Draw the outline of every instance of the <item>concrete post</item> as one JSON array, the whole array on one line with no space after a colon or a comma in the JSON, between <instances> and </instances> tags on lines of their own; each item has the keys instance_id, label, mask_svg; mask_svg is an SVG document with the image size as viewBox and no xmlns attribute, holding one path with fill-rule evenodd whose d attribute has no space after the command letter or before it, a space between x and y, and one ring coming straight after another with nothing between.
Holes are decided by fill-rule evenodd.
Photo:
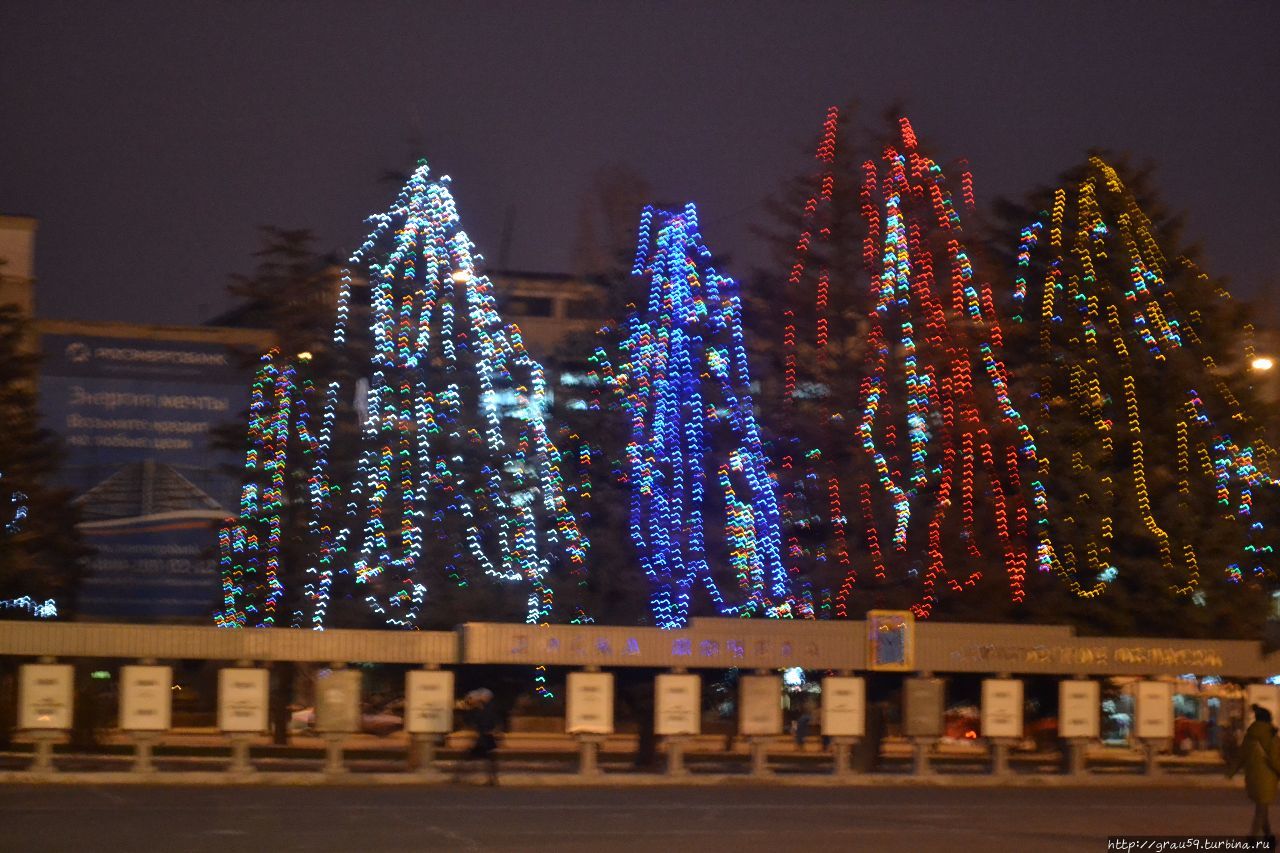
<instances>
[{"instance_id":1,"label":"concrete post","mask_svg":"<svg viewBox=\"0 0 1280 853\"><path fill-rule=\"evenodd\" d=\"M666 775L679 777L690 775L684 763L684 749L687 738L683 736L669 736L665 738L666 760Z\"/></svg>"},{"instance_id":2,"label":"concrete post","mask_svg":"<svg viewBox=\"0 0 1280 853\"><path fill-rule=\"evenodd\" d=\"M343 743L346 737L344 733L329 732L323 734L326 745L326 760L324 772L331 775L338 775L346 772L343 757Z\"/></svg>"},{"instance_id":3,"label":"concrete post","mask_svg":"<svg viewBox=\"0 0 1280 853\"><path fill-rule=\"evenodd\" d=\"M429 733L412 733L411 738L411 765L419 778L426 779L436 779L441 778L445 775L434 765L437 743L437 735Z\"/></svg>"},{"instance_id":4,"label":"concrete post","mask_svg":"<svg viewBox=\"0 0 1280 853\"><path fill-rule=\"evenodd\" d=\"M601 774L598 762L599 748L604 739L602 735L580 734L578 738L579 744L579 775L593 777Z\"/></svg>"},{"instance_id":5,"label":"concrete post","mask_svg":"<svg viewBox=\"0 0 1280 853\"><path fill-rule=\"evenodd\" d=\"M833 775L840 777L850 775L852 771L850 759L851 750L861 739L856 737L834 737L831 741L833 756Z\"/></svg>"},{"instance_id":6,"label":"concrete post","mask_svg":"<svg viewBox=\"0 0 1280 853\"><path fill-rule=\"evenodd\" d=\"M1068 772L1072 775L1082 775L1087 772L1086 763L1086 752L1088 740L1080 738L1072 738L1068 744Z\"/></svg>"},{"instance_id":7,"label":"concrete post","mask_svg":"<svg viewBox=\"0 0 1280 853\"><path fill-rule=\"evenodd\" d=\"M1013 741L1005 738L993 738L991 745L991 774L997 776L1004 776L1009 774L1010 770L1008 760L1010 747Z\"/></svg>"},{"instance_id":8,"label":"concrete post","mask_svg":"<svg viewBox=\"0 0 1280 853\"><path fill-rule=\"evenodd\" d=\"M768 749L769 739L764 737L751 737L750 741L751 761L751 776L764 777L773 774L768 764Z\"/></svg>"},{"instance_id":9,"label":"concrete post","mask_svg":"<svg viewBox=\"0 0 1280 853\"><path fill-rule=\"evenodd\" d=\"M930 763L930 752L934 738L917 737L913 739L913 760L912 773L916 776L925 776L930 775L934 772Z\"/></svg>"},{"instance_id":10,"label":"concrete post","mask_svg":"<svg viewBox=\"0 0 1280 853\"><path fill-rule=\"evenodd\" d=\"M1145 753L1144 760L1144 773L1148 776L1158 776L1163 772L1158 762L1158 749L1162 742L1160 739L1144 739L1143 744Z\"/></svg>"},{"instance_id":11,"label":"concrete post","mask_svg":"<svg viewBox=\"0 0 1280 853\"><path fill-rule=\"evenodd\" d=\"M33 762L30 766L31 772L40 774L51 773L56 771L53 761L53 749L54 741L60 737L62 733L55 731L34 731L30 733L33 740L34 752Z\"/></svg>"},{"instance_id":12,"label":"concrete post","mask_svg":"<svg viewBox=\"0 0 1280 853\"><path fill-rule=\"evenodd\" d=\"M251 733L230 733L228 736L231 742L231 760L227 771L234 774L250 774L256 772L250 761L250 742L253 737Z\"/></svg>"},{"instance_id":13,"label":"concrete post","mask_svg":"<svg viewBox=\"0 0 1280 853\"><path fill-rule=\"evenodd\" d=\"M134 760L131 770L137 773L152 773L157 770L153 762L153 748L155 743L159 738L159 732L143 731L137 731L130 734L134 744Z\"/></svg>"}]
</instances>

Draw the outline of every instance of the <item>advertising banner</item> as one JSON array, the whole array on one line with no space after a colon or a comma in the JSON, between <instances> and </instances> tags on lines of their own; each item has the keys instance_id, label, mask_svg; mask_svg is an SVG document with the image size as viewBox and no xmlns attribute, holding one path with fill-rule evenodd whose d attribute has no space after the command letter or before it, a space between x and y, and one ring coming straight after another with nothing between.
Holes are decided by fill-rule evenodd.
<instances>
[{"instance_id":1,"label":"advertising banner","mask_svg":"<svg viewBox=\"0 0 1280 853\"><path fill-rule=\"evenodd\" d=\"M348 733L360 731L361 725L362 674L358 669L322 670L316 684L316 730L323 733Z\"/></svg>"},{"instance_id":2,"label":"advertising banner","mask_svg":"<svg viewBox=\"0 0 1280 853\"><path fill-rule=\"evenodd\" d=\"M1063 738L1076 738L1095 739L1100 736L1100 685L1097 681L1081 679L1072 679L1060 681L1059 735Z\"/></svg>"},{"instance_id":3,"label":"advertising banner","mask_svg":"<svg viewBox=\"0 0 1280 853\"><path fill-rule=\"evenodd\" d=\"M1172 699L1173 695L1173 685L1166 682L1142 681L1135 684L1136 704L1134 727L1134 734L1141 739L1171 739L1174 734L1174 723Z\"/></svg>"},{"instance_id":4,"label":"advertising banner","mask_svg":"<svg viewBox=\"0 0 1280 853\"><path fill-rule=\"evenodd\" d=\"M121 683L119 726L124 731L164 731L170 727L172 700L172 672L169 666L143 665L126 665L120 669Z\"/></svg>"},{"instance_id":5,"label":"advertising banner","mask_svg":"<svg viewBox=\"0 0 1280 853\"><path fill-rule=\"evenodd\" d=\"M782 682L780 677L768 675L747 675L740 678L739 734L746 736L778 735L782 733L783 719L781 699L782 693Z\"/></svg>"},{"instance_id":6,"label":"advertising banner","mask_svg":"<svg viewBox=\"0 0 1280 853\"><path fill-rule=\"evenodd\" d=\"M944 713L945 681L935 678L906 678L904 682L904 733L909 737L940 737L944 732Z\"/></svg>"},{"instance_id":7,"label":"advertising banner","mask_svg":"<svg viewBox=\"0 0 1280 853\"><path fill-rule=\"evenodd\" d=\"M219 670L218 703L218 726L221 731L254 733L267 731L269 723L269 672L266 668L227 667Z\"/></svg>"},{"instance_id":8,"label":"advertising banner","mask_svg":"<svg viewBox=\"0 0 1280 853\"><path fill-rule=\"evenodd\" d=\"M612 673L571 672L567 678L566 728L567 733L600 734L611 734L614 730L614 677Z\"/></svg>"},{"instance_id":9,"label":"advertising banner","mask_svg":"<svg viewBox=\"0 0 1280 853\"><path fill-rule=\"evenodd\" d=\"M1020 738L1023 733L1023 682L1017 679L985 679L982 683L980 722L983 737L994 738Z\"/></svg>"},{"instance_id":10,"label":"advertising banner","mask_svg":"<svg viewBox=\"0 0 1280 853\"><path fill-rule=\"evenodd\" d=\"M701 677L696 674L659 674L655 680L655 735L663 736L696 735L700 733L701 719Z\"/></svg>"},{"instance_id":11,"label":"advertising banner","mask_svg":"<svg viewBox=\"0 0 1280 853\"><path fill-rule=\"evenodd\" d=\"M20 707L19 728L25 730L69 730L72 726L73 694L73 667L68 664L26 664L21 667L19 703Z\"/></svg>"},{"instance_id":12,"label":"advertising banner","mask_svg":"<svg viewBox=\"0 0 1280 853\"><path fill-rule=\"evenodd\" d=\"M830 676L822 680L821 732L824 737L863 737L865 733L866 703L865 681L862 677L842 676Z\"/></svg>"},{"instance_id":13,"label":"advertising banner","mask_svg":"<svg viewBox=\"0 0 1280 853\"><path fill-rule=\"evenodd\" d=\"M406 675L404 728L411 733L449 733L453 727L454 693L454 673L446 670L411 670Z\"/></svg>"},{"instance_id":14,"label":"advertising banner","mask_svg":"<svg viewBox=\"0 0 1280 853\"><path fill-rule=\"evenodd\" d=\"M237 485L232 474L238 454L214 452L209 443L211 429L240 419L248 399L248 372L236 366L226 347L219 343L61 334L42 335L41 410L48 426L63 438L67 454L61 485L71 489L81 510L86 543L95 550L80 592L79 612L86 617L136 620L207 619L216 605L219 588L216 555L216 529L220 520L235 513Z\"/></svg>"}]
</instances>

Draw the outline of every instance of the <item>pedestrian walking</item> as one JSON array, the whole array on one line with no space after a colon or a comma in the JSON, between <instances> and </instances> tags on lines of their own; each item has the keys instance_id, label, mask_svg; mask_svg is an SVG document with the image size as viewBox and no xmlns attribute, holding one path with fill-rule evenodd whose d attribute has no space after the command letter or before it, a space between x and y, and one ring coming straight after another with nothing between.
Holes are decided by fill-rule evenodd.
<instances>
[{"instance_id":1,"label":"pedestrian walking","mask_svg":"<svg viewBox=\"0 0 1280 853\"><path fill-rule=\"evenodd\" d=\"M1242 767L1245 773L1246 789L1249 798L1256 804L1250 835L1268 837L1272 835L1269 820L1269 808L1276 796L1278 783L1280 779L1280 741L1269 710L1256 704L1251 706L1255 719L1246 732L1236 761L1229 769L1228 778L1233 777Z\"/></svg>"},{"instance_id":2,"label":"pedestrian walking","mask_svg":"<svg viewBox=\"0 0 1280 853\"><path fill-rule=\"evenodd\" d=\"M481 760L485 762L487 773L487 785L494 786L498 785L497 734L501 724L501 719L495 706L493 692L487 689L481 688L467 694L464 700L466 722L475 731L475 740L466 757L470 760Z\"/></svg>"}]
</instances>

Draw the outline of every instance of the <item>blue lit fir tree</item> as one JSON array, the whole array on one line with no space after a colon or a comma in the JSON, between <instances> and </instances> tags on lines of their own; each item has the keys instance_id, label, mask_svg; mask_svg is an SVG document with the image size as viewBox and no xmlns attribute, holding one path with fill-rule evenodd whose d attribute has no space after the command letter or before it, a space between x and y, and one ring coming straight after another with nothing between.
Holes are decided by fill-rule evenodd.
<instances>
[{"instance_id":1,"label":"blue lit fir tree","mask_svg":"<svg viewBox=\"0 0 1280 853\"><path fill-rule=\"evenodd\" d=\"M617 353L601 347L595 355L596 375L617 392L631 424L625 466L630 494L630 534L649 582L653 622L662 627L681 627L697 607L699 595L710 611L725 615L792 615L788 578L779 555L779 516L774 484L769 478L753 408L737 283L714 268L700 234L694 204L679 210L644 209L633 273L648 282L647 300L627 317Z\"/></svg>"}]
</instances>

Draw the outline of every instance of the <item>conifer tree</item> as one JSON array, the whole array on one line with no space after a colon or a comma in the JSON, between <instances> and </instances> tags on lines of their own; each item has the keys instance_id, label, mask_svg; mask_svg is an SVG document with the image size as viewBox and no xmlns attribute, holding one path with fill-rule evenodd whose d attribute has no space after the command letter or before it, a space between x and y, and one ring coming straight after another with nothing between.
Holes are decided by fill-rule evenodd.
<instances>
[{"instance_id":1,"label":"conifer tree","mask_svg":"<svg viewBox=\"0 0 1280 853\"><path fill-rule=\"evenodd\" d=\"M648 284L647 298L626 320L627 335L616 358L602 349L596 355L598 375L618 393L631 422L626 467L631 498L630 533L650 582L653 619L660 627L680 627L698 607L700 594L711 612L727 615L793 616L789 579L780 559L776 489L769 477L750 392L750 377L741 322L741 303L736 282L716 270L699 232L696 208L690 204L679 210L645 209L641 221L634 273Z\"/></svg>"},{"instance_id":2,"label":"conifer tree","mask_svg":"<svg viewBox=\"0 0 1280 853\"><path fill-rule=\"evenodd\" d=\"M961 166L954 182L921 149L907 120L899 120L896 137L855 168L860 151L847 122L834 107L828 114L818 151L819 169L804 207L787 283L776 293L783 325L772 358L782 378L776 421L774 462L783 497L788 564L811 578L819 613L855 618L871 607L911 607L920 618L933 614L943 597L973 588L1005 587L1004 608L1024 600L1031 507L1026 475L1034 473L1034 445L1010 394L1002 353L1003 334L988 273L978 263L962 218L974 214L972 179ZM981 580L998 572L1005 581Z\"/></svg>"},{"instance_id":3,"label":"conifer tree","mask_svg":"<svg viewBox=\"0 0 1280 853\"><path fill-rule=\"evenodd\" d=\"M1274 452L1264 437L1261 404L1250 390L1248 312L1188 257L1142 174L1135 180L1136 194L1106 160L1094 155L1043 199L1043 209L1021 230L1013 294L1018 330L1036 350L1022 377L1034 400L1027 413L1036 434L1047 511L1038 544L1041 567L1058 574L1081 603L1064 604L1057 612L1105 631L1256 636L1262 616L1263 590L1274 581Z\"/></svg>"},{"instance_id":4,"label":"conifer tree","mask_svg":"<svg viewBox=\"0 0 1280 853\"><path fill-rule=\"evenodd\" d=\"M342 500L343 523L325 538L308 592L313 621L322 624L338 577L349 570L357 594L384 623L405 628L452 623L469 615L457 605L464 599L501 602L494 585L501 581L523 590L520 610L528 623L545 622L553 611L552 573L579 574L588 546L565 499L559 453L548 432L546 383L542 367L527 354L517 328L503 322L497 311L493 285L461 223L446 177L433 181L424 162L415 169L389 211L372 219L375 228L352 258L353 267L363 270L369 281L367 392L357 408L361 423L356 475L342 496L329 463L342 388L333 382L327 391L312 478L312 512L319 516L330 501ZM352 305L349 285L340 291L335 340L341 348L348 336ZM448 606L430 611L428 598Z\"/></svg>"},{"instance_id":5,"label":"conifer tree","mask_svg":"<svg viewBox=\"0 0 1280 853\"><path fill-rule=\"evenodd\" d=\"M61 455L54 435L39 425L36 401L37 356L30 350L30 324L16 306L0 305L0 420L4 425L0 432L0 618L44 618L74 616L76 590L87 551L77 531L78 509L71 503L69 492L48 487Z\"/></svg>"}]
</instances>

